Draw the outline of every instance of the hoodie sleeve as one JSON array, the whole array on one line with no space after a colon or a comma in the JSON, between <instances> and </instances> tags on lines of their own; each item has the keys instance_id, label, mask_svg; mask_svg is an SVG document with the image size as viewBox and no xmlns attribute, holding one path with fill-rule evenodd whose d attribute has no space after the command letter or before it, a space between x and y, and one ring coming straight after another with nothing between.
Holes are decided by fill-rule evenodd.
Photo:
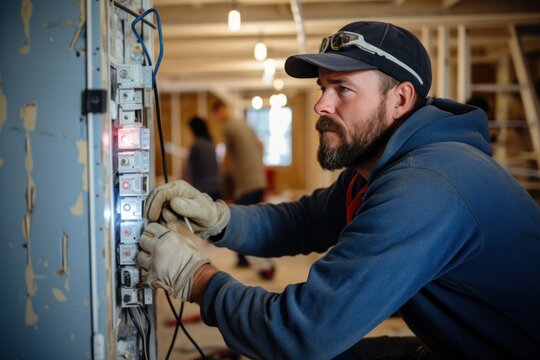
<instances>
[{"instance_id":1,"label":"hoodie sleeve","mask_svg":"<svg viewBox=\"0 0 540 360\"><path fill-rule=\"evenodd\" d=\"M306 196L295 202L279 204L280 205L266 204L246 206L231 205L231 219L221 240L214 242L217 247L226 247L243 254L264 257L275 257L287 255L307 254L313 252L323 252L336 243L340 232L345 225L345 192L348 184L354 172L348 170L341 174L337 181L328 188L316 190L311 196Z\"/></svg>"},{"instance_id":2,"label":"hoodie sleeve","mask_svg":"<svg viewBox=\"0 0 540 360\"><path fill-rule=\"evenodd\" d=\"M353 221L344 228L336 245L323 257L313 264L306 282L287 286L282 293L272 293L261 288L244 286L225 273L220 273L211 280L206 288L201 309L205 323L219 328L229 347L251 358L294 359L329 359L344 352L400 307L425 285L472 256L480 246L481 236L477 223L460 194L445 178L428 170L406 169L385 174L371 185L363 205Z\"/></svg>"}]
</instances>

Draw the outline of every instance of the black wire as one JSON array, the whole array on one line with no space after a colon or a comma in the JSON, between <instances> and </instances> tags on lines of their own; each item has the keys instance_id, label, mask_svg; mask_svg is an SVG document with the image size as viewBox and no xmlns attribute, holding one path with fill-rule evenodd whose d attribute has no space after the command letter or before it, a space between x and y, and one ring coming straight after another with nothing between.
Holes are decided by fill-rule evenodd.
<instances>
[{"instance_id":1,"label":"black wire","mask_svg":"<svg viewBox=\"0 0 540 360\"><path fill-rule=\"evenodd\" d=\"M183 302L179 310L179 314L177 314L175 309L170 298L169 294L165 292L168 303L172 312L173 312L176 323L171 343L170 344L167 353L164 360L168 360L170 356L176 340L177 335L179 328L179 316L181 317L182 316L183 308Z\"/></svg>"},{"instance_id":2,"label":"black wire","mask_svg":"<svg viewBox=\"0 0 540 360\"><path fill-rule=\"evenodd\" d=\"M181 304L178 313L176 312L169 295L166 291L165 294L172 312L174 315L176 321L176 325L166 358L168 359L176 341L179 326L186 336L197 350L203 359L207 359L203 351L187 331L182 322L182 318L184 306L183 301ZM153 89L156 106L156 119L158 130L159 139L163 174L165 183L168 183L168 172L166 159L164 145L164 141L162 129L161 116L159 97L159 93L157 85L157 80L153 73ZM141 31L143 31L143 25L141 25ZM150 24L154 29L156 28Z\"/></svg>"},{"instance_id":3,"label":"black wire","mask_svg":"<svg viewBox=\"0 0 540 360\"><path fill-rule=\"evenodd\" d=\"M149 353L149 349L151 330L151 323L150 319L146 310L143 306L141 306L139 307L143 314L145 318L146 322L148 326L147 327L146 338L147 350Z\"/></svg>"},{"instance_id":4,"label":"black wire","mask_svg":"<svg viewBox=\"0 0 540 360\"><path fill-rule=\"evenodd\" d=\"M175 343L179 328L181 328L184 333L199 353L202 359L207 359L204 353L200 347L192 337L182 323L182 318L184 306L183 301L181 304L178 313L176 312L169 295L166 291L165 293L166 297L172 312L174 315L176 322L174 333L165 359L168 359L171 353ZM165 183L168 183L168 173L166 160L164 147L164 143L161 122L161 118L159 98L159 94L156 79L153 86L155 102L156 102L156 120L158 128L161 156L163 174Z\"/></svg>"},{"instance_id":5,"label":"black wire","mask_svg":"<svg viewBox=\"0 0 540 360\"><path fill-rule=\"evenodd\" d=\"M138 14L132 10L114 1L110 1L114 4L113 5L122 10L126 12L136 18L140 15ZM156 29L156 26L146 20L142 19L142 23L143 22L154 29Z\"/></svg>"},{"instance_id":6,"label":"black wire","mask_svg":"<svg viewBox=\"0 0 540 360\"><path fill-rule=\"evenodd\" d=\"M154 95L156 106L156 113L159 138L161 155L162 165L162 169L165 183L168 183L168 172L166 159L164 146L164 142L161 121L161 116L160 109L159 96L157 84L157 80L155 80L153 88L154 90Z\"/></svg>"},{"instance_id":7,"label":"black wire","mask_svg":"<svg viewBox=\"0 0 540 360\"><path fill-rule=\"evenodd\" d=\"M131 311L131 308L127 308L127 311L132 322L137 331L141 341L146 338L143 336L143 332L142 330L137 323L135 318ZM149 360L147 355L148 349L148 345L146 345L146 352L143 346L143 358L147 360Z\"/></svg>"},{"instance_id":8,"label":"black wire","mask_svg":"<svg viewBox=\"0 0 540 360\"><path fill-rule=\"evenodd\" d=\"M156 121L158 129L162 166L162 169L165 183L168 183L168 172L165 153L164 147L164 143L161 120L161 115L159 97L159 93L157 85L157 80L154 79L153 83L154 97L156 105ZM165 359L169 359L169 357L175 344L183 313L183 302L179 310L179 313L177 313L167 292L165 292L166 297L172 312L176 321L176 324L171 342ZM188 338L192 338L183 327L182 329Z\"/></svg>"},{"instance_id":9,"label":"black wire","mask_svg":"<svg viewBox=\"0 0 540 360\"><path fill-rule=\"evenodd\" d=\"M207 359L203 351L193 338L191 336L188 332L181 320L181 318L177 320L177 325L178 323L186 336L199 353L200 354L202 359ZM180 311L183 312L184 304L183 302L182 302Z\"/></svg>"},{"instance_id":10,"label":"black wire","mask_svg":"<svg viewBox=\"0 0 540 360\"><path fill-rule=\"evenodd\" d=\"M170 307L175 316L176 322L175 330L174 332L173 339L175 339L179 326L185 334L188 339L194 347L199 353L202 359L207 359L207 358L200 346L196 342L191 336L185 327L181 320L184 308L184 302L181 302L178 315L176 312L173 304L168 293L165 293ZM165 358L166 360L168 359L173 348L174 342L171 342L169 349Z\"/></svg>"}]
</instances>

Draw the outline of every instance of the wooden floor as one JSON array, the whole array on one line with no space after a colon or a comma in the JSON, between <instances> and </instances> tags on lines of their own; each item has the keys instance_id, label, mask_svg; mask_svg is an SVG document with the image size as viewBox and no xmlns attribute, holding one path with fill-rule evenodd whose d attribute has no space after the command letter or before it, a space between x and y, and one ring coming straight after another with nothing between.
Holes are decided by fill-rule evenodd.
<instances>
[{"instance_id":1,"label":"wooden floor","mask_svg":"<svg viewBox=\"0 0 540 360\"><path fill-rule=\"evenodd\" d=\"M276 258L277 270L274 280L268 281L260 280L253 268L235 268L236 254L226 249L220 249L202 242L199 247L212 261L219 269L227 272L243 283L250 285L259 285L270 291L280 292L286 285L305 281L311 264L316 261L319 255ZM208 327L200 322L189 322L196 319L199 314L199 306L192 304L186 303L183 318L188 320L186 327L191 335L205 352L210 352L214 349L225 347L224 342L217 328ZM173 320L168 304L162 291L158 291L156 300L157 306L157 325L158 359L164 359L172 338L174 328L170 325ZM379 336L383 335L398 336L408 336L413 334L400 318L390 318L373 330L368 336ZM170 358L180 360L198 358L198 355L184 334L180 331ZM179 303L175 302L176 309Z\"/></svg>"}]
</instances>

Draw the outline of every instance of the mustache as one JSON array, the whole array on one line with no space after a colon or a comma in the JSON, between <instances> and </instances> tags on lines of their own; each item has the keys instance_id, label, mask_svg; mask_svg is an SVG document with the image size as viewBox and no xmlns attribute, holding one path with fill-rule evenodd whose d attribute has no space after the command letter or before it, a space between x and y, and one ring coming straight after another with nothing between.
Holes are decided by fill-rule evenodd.
<instances>
[{"instance_id":1,"label":"mustache","mask_svg":"<svg viewBox=\"0 0 540 360\"><path fill-rule=\"evenodd\" d=\"M330 131L338 133L342 133L342 128L339 124L329 117L325 116L321 116L316 123L316 130L320 133L327 131Z\"/></svg>"}]
</instances>

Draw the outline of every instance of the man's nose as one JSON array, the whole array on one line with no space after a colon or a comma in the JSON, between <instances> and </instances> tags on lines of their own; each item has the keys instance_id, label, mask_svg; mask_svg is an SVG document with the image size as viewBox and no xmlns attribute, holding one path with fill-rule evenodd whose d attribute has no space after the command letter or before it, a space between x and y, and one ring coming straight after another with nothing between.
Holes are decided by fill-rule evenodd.
<instances>
[{"instance_id":1,"label":"man's nose","mask_svg":"<svg viewBox=\"0 0 540 360\"><path fill-rule=\"evenodd\" d=\"M331 100L331 96L327 93L323 92L320 97L319 99L314 106L314 108L315 112L319 115L325 115L332 114L334 111L334 106L332 101Z\"/></svg>"}]
</instances>

